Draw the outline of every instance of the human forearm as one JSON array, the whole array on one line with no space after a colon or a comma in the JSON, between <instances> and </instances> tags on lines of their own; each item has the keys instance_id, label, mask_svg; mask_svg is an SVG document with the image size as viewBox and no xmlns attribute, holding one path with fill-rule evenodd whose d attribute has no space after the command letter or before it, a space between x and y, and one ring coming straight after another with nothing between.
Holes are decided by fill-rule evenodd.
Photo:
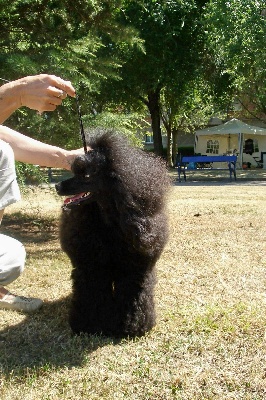
<instances>
[{"instance_id":1,"label":"human forearm","mask_svg":"<svg viewBox=\"0 0 266 400\"><path fill-rule=\"evenodd\" d=\"M72 150L68 151L58 147L43 143L17 132L9 128L4 126L0 126L0 139L10 144L14 152L15 158L17 161L44 166L58 168L70 169L73 160L77 155L83 152L80 150Z\"/></svg>"},{"instance_id":2,"label":"human forearm","mask_svg":"<svg viewBox=\"0 0 266 400\"><path fill-rule=\"evenodd\" d=\"M4 84L0 88L0 123L4 122L13 112L21 106L19 94L18 96L18 86L14 85L13 82L12 82Z\"/></svg>"}]
</instances>

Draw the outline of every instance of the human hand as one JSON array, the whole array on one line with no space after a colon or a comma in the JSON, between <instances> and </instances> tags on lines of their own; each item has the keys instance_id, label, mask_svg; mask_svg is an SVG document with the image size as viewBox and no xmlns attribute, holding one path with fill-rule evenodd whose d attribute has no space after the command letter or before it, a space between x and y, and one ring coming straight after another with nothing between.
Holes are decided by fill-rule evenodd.
<instances>
[{"instance_id":1,"label":"human hand","mask_svg":"<svg viewBox=\"0 0 266 400\"><path fill-rule=\"evenodd\" d=\"M76 149L67 151L66 158L66 162L65 169L70 170L71 170L71 167L74 160L77 156L84 155L84 148L78 148L80 149ZM89 147L87 147L87 150L89 151L92 149Z\"/></svg>"},{"instance_id":2,"label":"human hand","mask_svg":"<svg viewBox=\"0 0 266 400\"><path fill-rule=\"evenodd\" d=\"M25 106L31 109L37 110L41 113L45 111L54 111L58 105L60 105L67 96L75 97L75 90L72 85L70 81L66 81L61 78L54 75L40 74L41 75L30 76L16 80L12 83L17 89L17 94L20 100L21 106Z\"/></svg>"}]
</instances>

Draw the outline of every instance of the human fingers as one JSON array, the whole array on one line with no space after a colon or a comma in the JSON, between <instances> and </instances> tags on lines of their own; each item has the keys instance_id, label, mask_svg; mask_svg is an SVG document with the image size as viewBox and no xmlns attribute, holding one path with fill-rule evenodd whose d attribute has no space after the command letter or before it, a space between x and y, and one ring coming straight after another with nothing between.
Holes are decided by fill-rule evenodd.
<instances>
[{"instance_id":1,"label":"human fingers","mask_svg":"<svg viewBox=\"0 0 266 400\"><path fill-rule=\"evenodd\" d=\"M57 106L61 105L62 101L67 97L67 93L64 91L57 88L53 86L49 86L46 90L46 96L40 96L39 99L40 100L39 102L41 105L43 109L42 111L51 111L47 109L46 110L47 106L50 107L50 104Z\"/></svg>"},{"instance_id":2,"label":"human fingers","mask_svg":"<svg viewBox=\"0 0 266 400\"><path fill-rule=\"evenodd\" d=\"M56 88L55 88L56 90L54 92L54 97L55 97L62 100L66 98L67 97L67 93L63 90L59 90Z\"/></svg>"},{"instance_id":3,"label":"human fingers","mask_svg":"<svg viewBox=\"0 0 266 400\"><path fill-rule=\"evenodd\" d=\"M63 97L53 96L50 94L47 98L43 98L39 101L38 106L36 103L34 108L40 113L47 111L54 111L62 102L64 97L65 98L66 96L66 94L61 95L63 96Z\"/></svg>"},{"instance_id":4,"label":"human fingers","mask_svg":"<svg viewBox=\"0 0 266 400\"><path fill-rule=\"evenodd\" d=\"M72 96L70 97L74 97L76 96L76 92L71 82L69 81L65 81L64 85L65 85L63 90L68 94L66 95Z\"/></svg>"},{"instance_id":5,"label":"human fingers","mask_svg":"<svg viewBox=\"0 0 266 400\"><path fill-rule=\"evenodd\" d=\"M68 95L72 97L75 97L76 93L75 94L75 90L71 82L69 81L64 80L61 78L56 76L52 76L53 81L54 79L54 84L55 88L56 88L63 91Z\"/></svg>"},{"instance_id":6,"label":"human fingers","mask_svg":"<svg viewBox=\"0 0 266 400\"><path fill-rule=\"evenodd\" d=\"M44 105L40 105L37 110L37 107L36 109L38 114L40 115L44 112L54 111L55 110L57 106L53 104L49 103L48 105L48 103Z\"/></svg>"}]
</instances>

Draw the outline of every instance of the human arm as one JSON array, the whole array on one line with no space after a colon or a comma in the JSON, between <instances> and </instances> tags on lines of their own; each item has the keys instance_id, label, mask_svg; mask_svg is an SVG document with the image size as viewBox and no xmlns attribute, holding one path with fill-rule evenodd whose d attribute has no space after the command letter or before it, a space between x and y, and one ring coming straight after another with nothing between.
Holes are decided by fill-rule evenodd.
<instances>
[{"instance_id":1,"label":"human arm","mask_svg":"<svg viewBox=\"0 0 266 400\"><path fill-rule=\"evenodd\" d=\"M55 110L57 106L61 104L63 99L64 99L68 96L75 97L75 90L70 82L54 75L40 74L41 75L29 76L4 84L0 88L0 123L3 123L14 111L23 106L42 112Z\"/></svg>"},{"instance_id":2,"label":"human arm","mask_svg":"<svg viewBox=\"0 0 266 400\"><path fill-rule=\"evenodd\" d=\"M82 149L72 150L67 150L38 141L13 130L7 127L0 125L0 139L10 144L14 152L15 160L31 164L35 164L37 165L57 168L61 168L69 170L71 169L71 165L73 161L76 156L82 154L83 150Z\"/></svg>"}]
</instances>

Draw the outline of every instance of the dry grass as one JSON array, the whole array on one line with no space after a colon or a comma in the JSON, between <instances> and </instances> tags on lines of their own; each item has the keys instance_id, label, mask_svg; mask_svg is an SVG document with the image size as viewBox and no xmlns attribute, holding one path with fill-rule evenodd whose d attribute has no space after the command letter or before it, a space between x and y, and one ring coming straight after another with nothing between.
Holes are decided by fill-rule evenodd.
<instances>
[{"instance_id":1,"label":"dry grass","mask_svg":"<svg viewBox=\"0 0 266 400\"><path fill-rule=\"evenodd\" d=\"M254 400L266 398L266 337L265 332L266 312L265 268L266 264L265 251L266 243L265 204L266 186L262 183L251 185L243 184L219 185L179 185L172 188L168 204L171 227L170 240L158 264L158 282L156 291L158 323L155 329L142 339L115 342L108 338L82 336L73 338L67 323L68 296L71 290L69 260L61 253L57 237L57 223L60 201L47 189L28 195L24 201L9 208L2 230L17 237L25 243L28 254L27 270L10 288L21 294L38 296L46 301L43 309L31 316L9 311L0 310L0 365L1 371L0 398L6 400L111 399L157 400L180 399L184 400L213 399L229 399Z\"/></svg>"}]
</instances>

